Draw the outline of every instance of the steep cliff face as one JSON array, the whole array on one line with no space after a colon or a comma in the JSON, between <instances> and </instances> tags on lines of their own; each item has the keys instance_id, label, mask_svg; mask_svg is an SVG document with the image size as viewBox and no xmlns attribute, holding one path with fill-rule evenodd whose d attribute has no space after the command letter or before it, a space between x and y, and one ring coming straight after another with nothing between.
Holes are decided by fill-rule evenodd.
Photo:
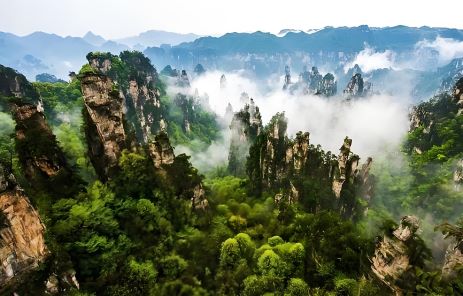
<instances>
[{"instance_id":1,"label":"steep cliff face","mask_svg":"<svg viewBox=\"0 0 463 296\"><path fill-rule=\"evenodd\" d=\"M234 114L230 125L231 135L229 157L228 156L229 161L228 168L229 172L236 176L243 176L245 173L245 164L250 145L255 141L257 136L262 132L262 121L259 109L255 104L252 98L251 98L240 111Z\"/></svg>"},{"instance_id":2,"label":"steep cliff face","mask_svg":"<svg viewBox=\"0 0 463 296\"><path fill-rule=\"evenodd\" d=\"M442 268L442 274L444 278L448 279L452 279L458 276L458 270L461 270L463 267L463 241L460 240L449 245L446 251L444 264Z\"/></svg>"},{"instance_id":3,"label":"steep cliff face","mask_svg":"<svg viewBox=\"0 0 463 296\"><path fill-rule=\"evenodd\" d=\"M463 268L463 225L460 220L457 225L453 225L448 223L444 223L438 226L434 229L441 231L445 238L452 240L446 251L444 262L442 268L442 277L446 280L453 280L458 278L462 276Z\"/></svg>"},{"instance_id":4,"label":"steep cliff face","mask_svg":"<svg viewBox=\"0 0 463 296\"><path fill-rule=\"evenodd\" d=\"M124 128L123 99L118 91L113 88L113 83L111 78L97 74L86 75L81 78L81 85L85 108L84 115L86 126L85 132L89 149L89 156L96 171L100 178L105 180L114 175L121 152L126 146L126 134Z\"/></svg>"},{"instance_id":5,"label":"steep cliff face","mask_svg":"<svg viewBox=\"0 0 463 296\"><path fill-rule=\"evenodd\" d=\"M108 53L89 53L87 57L89 64L95 71L89 74L98 74L111 79L112 83L111 87L106 89L107 93L119 91L119 96L123 98L124 111L127 122L134 131L138 141L146 144L150 135L166 128L163 116L163 112L160 100L161 92L155 85L160 81L157 72L150 62L143 54L134 52L122 52L119 56L115 56ZM88 74L80 75L84 77Z\"/></svg>"},{"instance_id":6,"label":"steep cliff face","mask_svg":"<svg viewBox=\"0 0 463 296\"><path fill-rule=\"evenodd\" d=\"M350 97L359 97L363 95L364 91L364 81L361 74L359 73L354 74L344 90L344 94Z\"/></svg>"},{"instance_id":7,"label":"steep cliff face","mask_svg":"<svg viewBox=\"0 0 463 296\"><path fill-rule=\"evenodd\" d=\"M164 111L160 101L161 93L158 87L156 86L159 81L158 73L147 58L142 53L136 53L124 52L120 54L120 59L129 72L127 76L118 74L118 77L121 77L118 82L124 95L127 115L128 120L135 130L138 140L143 143L147 143L149 137L153 134L166 129L166 123L163 115ZM128 81L128 87L126 87L126 81Z\"/></svg>"},{"instance_id":8,"label":"steep cliff face","mask_svg":"<svg viewBox=\"0 0 463 296\"><path fill-rule=\"evenodd\" d=\"M405 144L406 149L409 154L421 160L421 163L427 163L432 161L438 163L448 162L450 161L454 169L453 174L454 188L460 191L460 185L463 181L463 164L461 158L461 154L463 148L460 144L461 142L458 137L463 131L462 119L461 115L463 111L463 99L462 95L463 85L463 79L461 79L453 86L453 95L446 92L435 96L429 100L421 103L417 106L413 107L409 115L410 123L409 135Z\"/></svg>"},{"instance_id":9,"label":"steep cliff face","mask_svg":"<svg viewBox=\"0 0 463 296\"><path fill-rule=\"evenodd\" d=\"M0 94L0 101L11 111L16 124L15 130L16 138L16 148L20 162L26 178L34 190L45 192L50 195L59 196L73 194L77 192L82 182L76 175L67 163L64 154L60 148L45 118L41 104L37 93L23 75L17 73L12 69L1 66L0 71L0 82L2 86Z\"/></svg>"},{"instance_id":10,"label":"steep cliff face","mask_svg":"<svg viewBox=\"0 0 463 296\"><path fill-rule=\"evenodd\" d=\"M154 141L151 141L148 146L150 156L154 164L155 168L160 169L165 165L171 165L174 161L175 158L174 151L171 145L168 137L166 133L163 132L157 135L156 134Z\"/></svg>"},{"instance_id":11,"label":"steep cliff face","mask_svg":"<svg viewBox=\"0 0 463 296\"><path fill-rule=\"evenodd\" d=\"M83 68L90 66L91 70L85 71L81 70L80 77L85 106L84 113L86 125L86 132L90 158L99 176L103 181L114 178L120 170L119 165L119 160L124 149L146 153L152 159L155 170L164 181L172 183L172 187L177 189L178 195L192 200L193 208L205 208L207 204L201 179L194 170L186 157L176 157L165 130L166 124L163 118L164 107L160 103L160 90L155 86L159 79L156 71L147 58L140 53L134 52L122 52L119 57L108 54L88 54L89 64ZM189 130L189 121L194 119L194 98L178 97L175 101L185 115L185 132ZM190 169L193 173L182 175L183 180L179 181L176 177L179 173L180 167ZM186 79L186 72L178 79ZM183 186L176 185L181 182Z\"/></svg>"},{"instance_id":12,"label":"steep cliff face","mask_svg":"<svg viewBox=\"0 0 463 296\"><path fill-rule=\"evenodd\" d=\"M359 157L350 151L351 140L346 138L337 158L329 152L324 152L320 146L310 145L309 133L298 132L295 138L291 139L286 135L287 121L283 113L275 115L255 142L250 149L250 155L247 165L247 172L253 186L257 193L263 190L277 191L276 200L278 202L285 200L292 202L300 200L305 207L312 211L316 211L323 208L337 208L341 214L347 217L352 217L359 214L357 196L362 196L367 202L371 199L373 179L369 174L369 170L371 163L371 158L359 169Z\"/></svg>"},{"instance_id":13,"label":"steep cliff face","mask_svg":"<svg viewBox=\"0 0 463 296\"><path fill-rule=\"evenodd\" d=\"M45 244L45 240L44 236L45 228L37 212L32 206L28 198L22 190L16 183L14 176L0 164L0 264L0 290L25 278L27 272L37 268L39 264L45 260L49 253Z\"/></svg>"},{"instance_id":14,"label":"steep cliff face","mask_svg":"<svg viewBox=\"0 0 463 296\"><path fill-rule=\"evenodd\" d=\"M6 97L21 98L24 103L38 103L38 97L36 92L33 88L31 84L27 81L26 77L18 73L13 69L0 65L0 94ZM7 107L5 102L2 100L0 103L3 107Z\"/></svg>"},{"instance_id":15,"label":"steep cliff face","mask_svg":"<svg viewBox=\"0 0 463 296\"><path fill-rule=\"evenodd\" d=\"M411 272L413 265L412 252L413 254L412 246L415 239L415 234L419 227L419 220L414 216L407 216L403 217L399 226L393 231L391 236L385 235L383 239L377 244L374 255L371 260L372 264L371 268L375 275L391 289L395 295L403 295L401 285L404 284L402 280L406 279L407 273Z\"/></svg>"}]
</instances>

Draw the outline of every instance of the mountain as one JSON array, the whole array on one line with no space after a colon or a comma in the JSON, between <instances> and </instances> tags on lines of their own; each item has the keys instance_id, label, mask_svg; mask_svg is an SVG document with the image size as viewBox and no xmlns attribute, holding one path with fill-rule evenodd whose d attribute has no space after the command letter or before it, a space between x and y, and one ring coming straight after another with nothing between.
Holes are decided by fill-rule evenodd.
<instances>
[{"instance_id":1,"label":"mountain","mask_svg":"<svg viewBox=\"0 0 463 296\"><path fill-rule=\"evenodd\" d=\"M89 31L81 38L86 41L86 42L95 46L100 46L106 42L106 41L103 37L99 35L95 35L93 32Z\"/></svg>"},{"instance_id":2,"label":"mountain","mask_svg":"<svg viewBox=\"0 0 463 296\"><path fill-rule=\"evenodd\" d=\"M127 38L117 39L116 41L127 45L132 47L139 46L147 47L152 46L159 46L163 44L177 45L186 42L191 42L202 36L190 33L188 34L183 34L164 31L156 30L148 30L150 31L143 32L135 36L125 37Z\"/></svg>"},{"instance_id":3,"label":"mountain","mask_svg":"<svg viewBox=\"0 0 463 296\"><path fill-rule=\"evenodd\" d=\"M170 64L185 68L193 68L195 64L200 63L208 69L238 70L245 69L259 76L283 73L285 66L289 62L295 71L302 71L303 66L309 62L309 65L334 69L342 64L352 61L358 53L364 49L366 45L378 51L390 50L396 53L397 62L407 62L412 58L418 42L425 40L432 41L438 37L455 39L459 41L463 41L463 30L444 28L422 27L417 28L401 26L377 28L364 25L356 27L326 27L320 30L303 32L288 29L280 31L281 35L276 35L259 31L252 33L228 33L219 37L202 37L190 42L171 47L150 47L145 50L145 54L152 60L154 64L160 67ZM422 59L429 59L429 66L435 66L435 50L431 50L429 57L424 55Z\"/></svg>"},{"instance_id":4,"label":"mountain","mask_svg":"<svg viewBox=\"0 0 463 296\"><path fill-rule=\"evenodd\" d=\"M19 36L8 33L0 32L0 42L1 46L0 55L0 63L14 68L21 72L31 80L38 74L45 72L52 74L62 79L67 79L69 71L77 71L85 61L85 55L91 51L108 51L118 53L129 48L127 46L111 41L107 41L98 46L85 41L88 40L98 43L105 41L89 32L83 38L77 37L62 37L55 34L51 34L42 32L37 32L24 36Z\"/></svg>"}]
</instances>

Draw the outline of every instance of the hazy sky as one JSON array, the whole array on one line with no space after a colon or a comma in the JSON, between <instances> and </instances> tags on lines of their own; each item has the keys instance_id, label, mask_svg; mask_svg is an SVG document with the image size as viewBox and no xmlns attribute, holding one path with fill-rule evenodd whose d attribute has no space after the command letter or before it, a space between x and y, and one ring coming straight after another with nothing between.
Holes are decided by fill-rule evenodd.
<instances>
[{"instance_id":1,"label":"hazy sky","mask_svg":"<svg viewBox=\"0 0 463 296\"><path fill-rule=\"evenodd\" d=\"M81 36L90 30L107 38L115 38L133 35L151 29L167 30L175 32L219 35L226 32L249 32L258 30L276 33L285 28L308 29L329 26L354 26L365 24L372 26L392 26L400 24L412 26L433 26L463 28L461 13L463 4L458 0L423 1L397 0L319 0L315 1L303 0L228 0L224 1L214 0L78 0L0 0L0 30L23 35L36 31L41 31L63 35Z\"/></svg>"}]
</instances>

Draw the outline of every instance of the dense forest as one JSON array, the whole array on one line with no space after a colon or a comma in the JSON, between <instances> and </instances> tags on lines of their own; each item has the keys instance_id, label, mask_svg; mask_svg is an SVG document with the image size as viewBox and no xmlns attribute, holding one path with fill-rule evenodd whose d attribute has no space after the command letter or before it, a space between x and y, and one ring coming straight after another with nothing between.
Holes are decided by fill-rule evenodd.
<instances>
[{"instance_id":1,"label":"dense forest","mask_svg":"<svg viewBox=\"0 0 463 296\"><path fill-rule=\"evenodd\" d=\"M287 130L288 119L282 111L264 125L255 102L248 102L226 123L232 130L228 165L215 167L205 175L191 164L190 155L173 153L176 145L188 146L195 154L220 137L221 120L204 105L204 98L184 91L172 96L168 88L189 89L188 73L172 71L159 73L141 52L125 51L118 55L95 52L87 54L88 62L66 82L31 82L11 68L0 66L0 197L24 195L36 211L43 226L43 252L35 257L35 268L16 268L18 276L2 275L0 294L8 295L184 295L463 295L463 191L459 188L463 182L463 123L461 99L463 79L459 80L451 92L445 92L417 105L411 110L410 129L399 151L385 151L383 159L362 159L351 150L353 139L345 138L338 151L330 152L310 142L310 131L302 131L292 137ZM13 226L4 208L0 212L0 234ZM406 164L396 167L392 158L400 158Z\"/></svg>"}]
</instances>

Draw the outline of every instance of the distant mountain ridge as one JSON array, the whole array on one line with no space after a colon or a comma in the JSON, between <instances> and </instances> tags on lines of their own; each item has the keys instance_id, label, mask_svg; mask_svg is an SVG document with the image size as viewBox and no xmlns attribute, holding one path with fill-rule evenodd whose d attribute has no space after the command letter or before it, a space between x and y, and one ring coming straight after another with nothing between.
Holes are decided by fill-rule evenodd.
<instances>
[{"instance_id":1,"label":"distant mountain ridge","mask_svg":"<svg viewBox=\"0 0 463 296\"><path fill-rule=\"evenodd\" d=\"M143 32L136 36L126 37L127 38L116 39L115 41L125 44L132 47L139 45L146 47L153 46L159 46L163 44L177 45L184 42L190 42L202 36L190 33L186 34L176 33L169 32L157 30L148 30L150 31Z\"/></svg>"},{"instance_id":2,"label":"distant mountain ridge","mask_svg":"<svg viewBox=\"0 0 463 296\"><path fill-rule=\"evenodd\" d=\"M166 43L174 45L187 41L191 41L200 36L192 34L180 34L162 31L155 31L153 30L142 33L137 36L130 37L119 40L109 40L90 31L86 33L83 37L61 36L54 34L42 32L35 32L25 36L20 36L10 33L4 32L0 32L0 63L13 68L25 74L29 79L33 79L36 75L45 72L55 75L60 78L66 78L69 71L77 71L85 61L85 57L88 52L95 51L109 52L117 54L122 51L130 49L137 46L135 49L143 51L147 46L154 46Z\"/></svg>"},{"instance_id":3,"label":"distant mountain ridge","mask_svg":"<svg viewBox=\"0 0 463 296\"><path fill-rule=\"evenodd\" d=\"M65 80L69 71L76 71L85 61L85 55L92 51L110 52L116 54L124 50L132 49L143 51L157 68L161 69L169 64L176 68L192 70L199 62L207 69L216 69L224 71L244 70L258 77L283 74L285 65L289 64L297 72L301 72L303 66L316 66L336 72L338 67L352 61L367 45L377 51L391 50L398 54L396 58L407 61L418 43L424 40L432 41L439 37L463 41L463 30L446 28L418 27L420 28L401 26L377 28L364 25L356 27L326 27L322 29L305 31L289 29L282 30L279 35L259 31L252 33L228 33L218 37L203 37L193 34L180 34L154 30L150 30L135 36L113 40L108 40L92 32L88 32L82 37L62 37L55 34L36 32L26 36L19 36L9 33L0 32L0 63L12 67L25 74L30 79L41 73L48 73ZM437 67L433 60L436 53L431 49L424 53L429 61L428 71L436 71ZM172 46L161 46L168 43Z\"/></svg>"}]
</instances>

